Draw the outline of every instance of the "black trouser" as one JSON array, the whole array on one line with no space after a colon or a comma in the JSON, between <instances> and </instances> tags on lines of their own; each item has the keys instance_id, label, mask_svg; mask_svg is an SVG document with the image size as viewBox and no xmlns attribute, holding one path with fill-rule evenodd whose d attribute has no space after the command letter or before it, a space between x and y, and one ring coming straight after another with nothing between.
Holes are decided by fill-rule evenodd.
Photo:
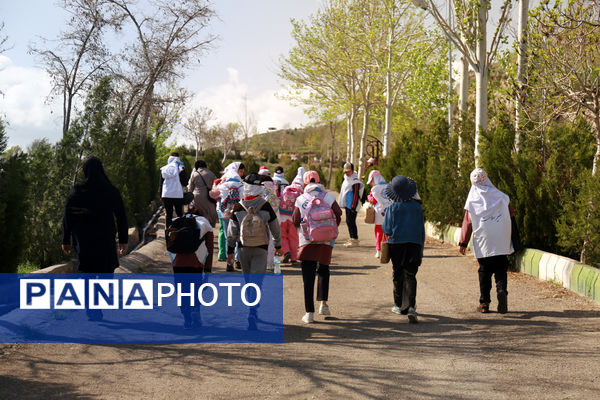
<instances>
[{"instance_id":1,"label":"black trouser","mask_svg":"<svg viewBox=\"0 0 600 400\"><path fill-rule=\"evenodd\" d=\"M491 302L490 295L492 287L492 283L491 279L493 274L495 278L497 293L503 292L507 294L507 279L508 259L506 255L500 255L489 257L476 259L479 263L479 268L478 272L479 276L480 292L480 303L485 303L489 304Z\"/></svg>"},{"instance_id":2,"label":"black trouser","mask_svg":"<svg viewBox=\"0 0 600 400\"><path fill-rule=\"evenodd\" d=\"M357 213L358 212L349 208L346 208L346 222L348 229L350 238L353 239L358 239L358 231L356 223Z\"/></svg>"},{"instance_id":3,"label":"black trouser","mask_svg":"<svg viewBox=\"0 0 600 400\"><path fill-rule=\"evenodd\" d=\"M417 285L416 274L421 263L421 246L414 243L404 243L400 244L389 244L391 258L393 266L393 280L394 288L393 292L395 305L403 311L407 311L411 307L416 308L416 303Z\"/></svg>"},{"instance_id":4,"label":"black trouser","mask_svg":"<svg viewBox=\"0 0 600 400\"><path fill-rule=\"evenodd\" d=\"M197 273L202 274L203 268L187 267L173 267L175 283L181 283L181 291L186 293L190 292L190 279L182 279L177 275L182 273L187 274ZM195 299L194 304L195 305L191 306L191 300L189 296L182 296L180 310L183 316L186 321L190 320L192 312L200 312L200 305L196 296Z\"/></svg>"},{"instance_id":5,"label":"black trouser","mask_svg":"<svg viewBox=\"0 0 600 400\"><path fill-rule=\"evenodd\" d=\"M175 198L162 198L163 204L165 209L166 217L166 228L168 228L171 224L173 216L173 208L178 217L183 217L183 199Z\"/></svg>"},{"instance_id":6,"label":"black trouser","mask_svg":"<svg viewBox=\"0 0 600 400\"><path fill-rule=\"evenodd\" d=\"M304 287L304 292L305 308L306 312L315 312L314 304L313 300L314 296L314 289L315 275L318 274L317 289L317 301L328 301L330 274L329 266L319 264L315 261L307 261L303 260L301 264Z\"/></svg>"}]
</instances>

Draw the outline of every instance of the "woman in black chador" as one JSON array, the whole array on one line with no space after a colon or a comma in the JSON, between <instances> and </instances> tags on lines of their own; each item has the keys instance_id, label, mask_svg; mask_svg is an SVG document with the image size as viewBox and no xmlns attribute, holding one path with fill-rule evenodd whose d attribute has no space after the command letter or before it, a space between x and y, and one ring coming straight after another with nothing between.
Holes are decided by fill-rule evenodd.
<instances>
[{"instance_id":1,"label":"woman in black chador","mask_svg":"<svg viewBox=\"0 0 600 400\"><path fill-rule=\"evenodd\" d=\"M62 228L62 250L69 255L71 248L71 236L79 259L78 272L105 273L112 273L119 265L116 246L115 236L118 226L119 253L123 254L127 250L128 234L128 228L125 210L122 198L118 190L110 181L106 175L101 161L96 157L90 157L85 162L83 166L84 179L71 190L66 202Z\"/></svg>"}]
</instances>

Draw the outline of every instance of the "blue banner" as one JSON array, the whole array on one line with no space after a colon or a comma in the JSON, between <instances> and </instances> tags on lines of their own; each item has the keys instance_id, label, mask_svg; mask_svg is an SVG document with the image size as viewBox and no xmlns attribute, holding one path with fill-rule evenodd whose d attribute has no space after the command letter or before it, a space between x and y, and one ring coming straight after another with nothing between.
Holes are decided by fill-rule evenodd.
<instances>
[{"instance_id":1,"label":"blue banner","mask_svg":"<svg viewBox=\"0 0 600 400\"><path fill-rule=\"evenodd\" d=\"M0 342L7 343L35 342L66 343L195 343L214 342L237 343L281 343L283 339L283 279L281 274L200 274L37 274L0 274Z\"/></svg>"}]
</instances>

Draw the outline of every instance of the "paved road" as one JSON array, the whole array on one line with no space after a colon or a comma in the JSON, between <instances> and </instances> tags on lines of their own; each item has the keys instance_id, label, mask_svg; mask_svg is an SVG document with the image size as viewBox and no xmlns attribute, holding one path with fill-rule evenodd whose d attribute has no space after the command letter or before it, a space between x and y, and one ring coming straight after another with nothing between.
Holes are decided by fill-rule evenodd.
<instances>
[{"instance_id":1,"label":"paved road","mask_svg":"<svg viewBox=\"0 0 600 400\"><path fill-rule=\"evenodd\" d=\"M391 313L392 300L391 265L380 265L373 257L372 226L361 225L361 247L352 249L335 248L332 269L330 304L333 316L326 320L317 316L315 324L305 325L299 320L303 314L302 286L299 268L284 267L284 303L285 344L188 344L166 345L140 344L101 345L65 344L34 344L0 345L0 399L304 399L530 399L591 399L600 397L600 306L559 287L519 274L509 275L509 313L481 315L474 311L478 301L477 267L472 257L459 257L455 248L433 241L427 243L424 262L418 274L418 311L421 316L419 324L409 325L404 317ZM224 270L224 264L218 263L217 270ZM346 239L344 226L340 240Z\"/></svg>"}]
</instances>

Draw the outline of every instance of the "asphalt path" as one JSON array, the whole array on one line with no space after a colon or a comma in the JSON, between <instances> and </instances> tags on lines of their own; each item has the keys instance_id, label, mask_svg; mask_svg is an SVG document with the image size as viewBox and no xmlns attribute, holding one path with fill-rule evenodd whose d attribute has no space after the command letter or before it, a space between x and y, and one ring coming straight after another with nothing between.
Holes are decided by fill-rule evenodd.
<instances>
[{"instance_id":1,"label":"asphalt path","mask_svg":"<svg viewBox=\"0 0 600 400\"><path fill-rule=\"evenodd\" d=\"M478 297L477 265L472 255L460 256L456 248L433 240L427 240L423 263L417 275L418 283L417 310L420 315L419 324L409 324L406 317L391 313L392 299L391 264L381 265L374 257L373 226L359 223L361 246L354 248L334 247L330 295L331 318L316 315L314 324L302 324L303 307L302 280L299 267L284 265L284 344L0 344L0 399L377 399L600 399L600 305L560 287L519 273L509 273L508 313L503 315L493 312L484 315L476 312ZM164 252L155 257L153 270L169 270L168 258ZM342 222L339 244L347 239L347 230ZM224 271L224 263L218 262L214 272Z\"/></svg>"}]
</instances>

